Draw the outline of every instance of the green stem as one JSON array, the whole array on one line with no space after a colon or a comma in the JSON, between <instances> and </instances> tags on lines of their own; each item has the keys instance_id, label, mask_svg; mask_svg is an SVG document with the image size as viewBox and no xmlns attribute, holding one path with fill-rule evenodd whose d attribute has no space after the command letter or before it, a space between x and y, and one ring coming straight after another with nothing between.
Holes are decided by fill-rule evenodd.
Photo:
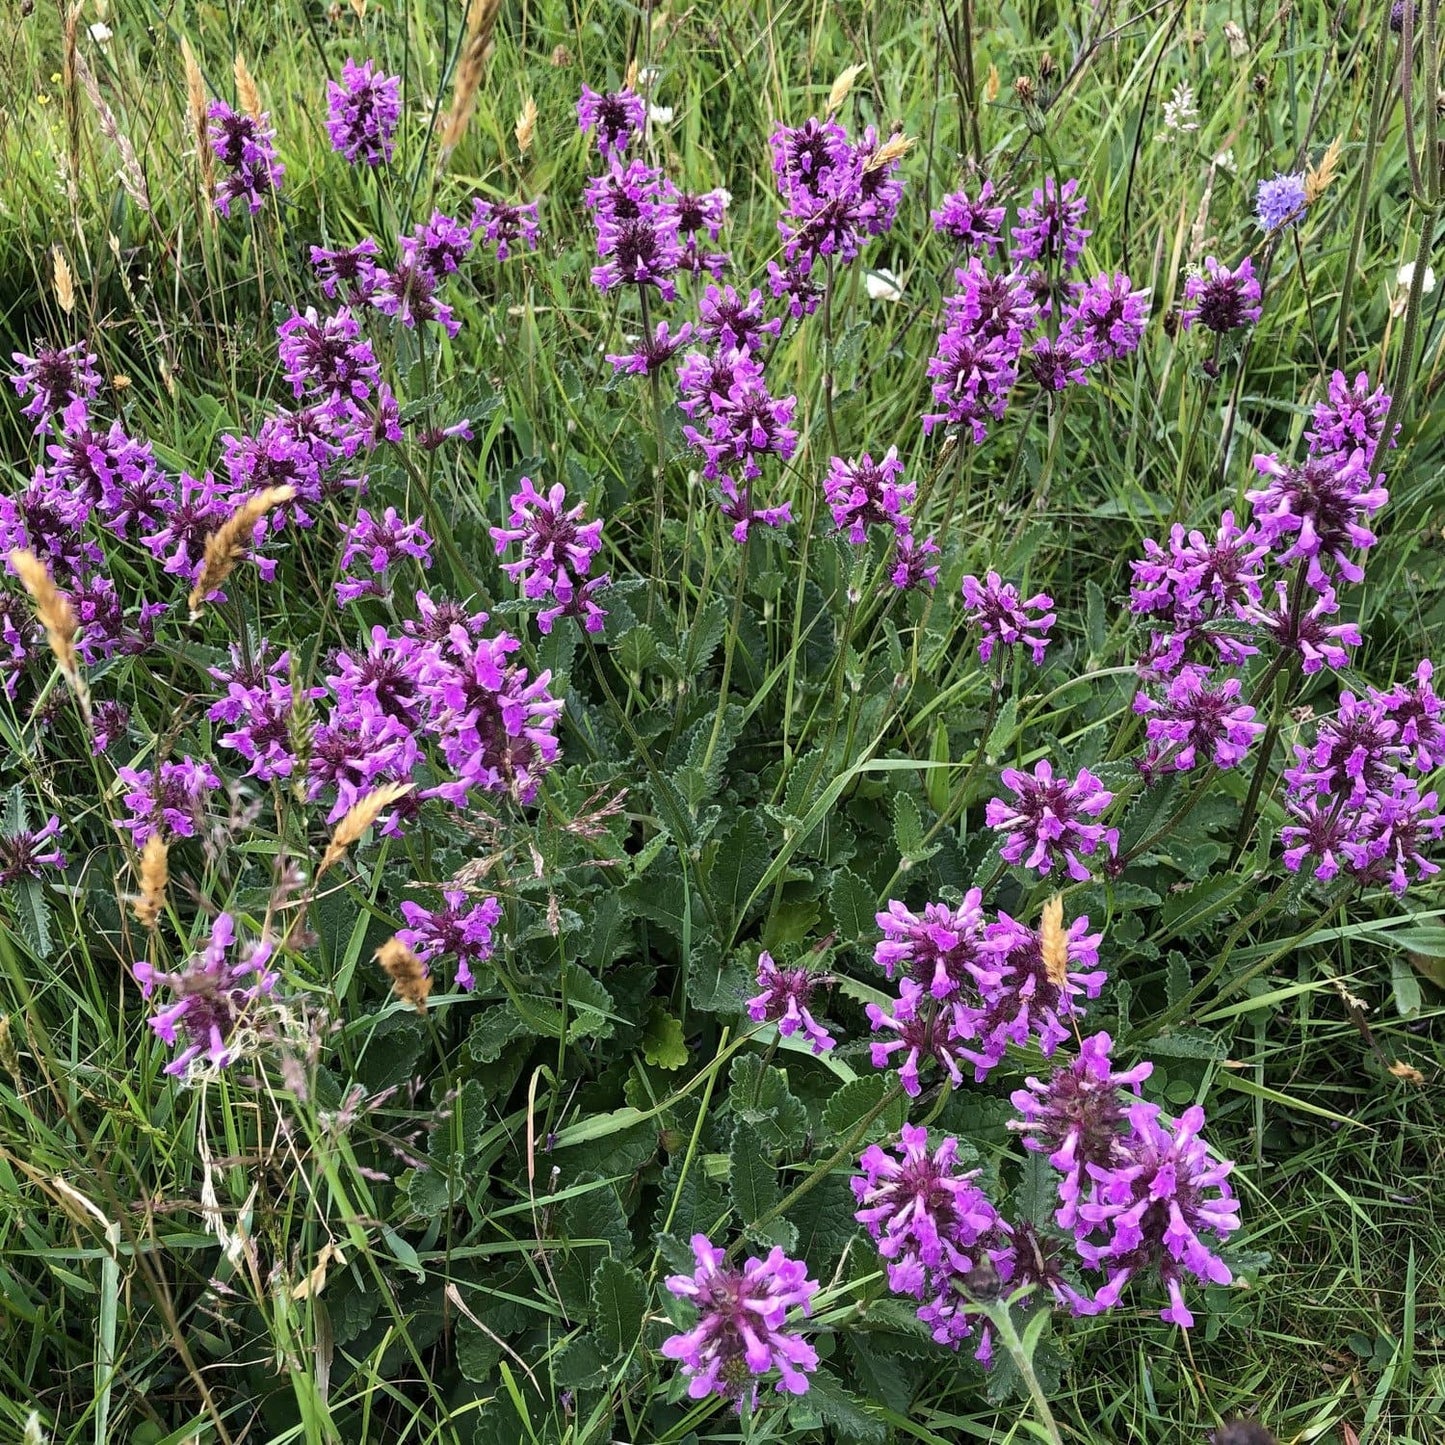
<instances>
[{"instance_id":1,"label":"green stem","mask_svg":"<svg viewBox=\"0 0 1445 1445\"><path fill-rule=\"evenodd\" d=\"M704 774L710 764L717 745L726 711L737 639L740 629L744 595L748 571L751 536L750 531L742 543L730 625L725 642L724 664L716 711L703 763Z\"/></svg>"},{"instance_id":2,"label":"green stem","mask_svg":"<svg viewBox=\"0 0 1445 1445\"><path fill-rule=\"evenodd\" d=\"M1024 1381L1040 1423L1053 1445L1064 1445L1063 1439L1044 1390L1033 1367L1032 1359L1014 1325L1007 1301L999 1301L980 1306Z\"/></svg>"}]
</instances>

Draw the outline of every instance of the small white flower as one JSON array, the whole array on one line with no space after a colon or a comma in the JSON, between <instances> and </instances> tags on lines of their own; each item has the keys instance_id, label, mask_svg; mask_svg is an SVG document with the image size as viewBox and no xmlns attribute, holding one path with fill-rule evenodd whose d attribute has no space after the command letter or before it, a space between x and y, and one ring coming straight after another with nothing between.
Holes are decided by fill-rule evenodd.
<instances>
[{"instance_id":1,"label":"small white flower","mask_svg":"<svg viewBox=\"0 0 1445 1445\"><path fill-rule=\"evenodd\" d=\"M1400 265L1397 272L1395 288L1390 300L1390 314L1395 317L1402 316L1408 303L1408 295L1415 276L1415 263L1407 262ZM1426 264L1421 290L1423 295L1429 295L1436 289L1437 279L1432 267Z\"/></svg>"},{"instance_id":2,"label":"small white flower","mask_svg":"<svg viewBox=\"0 0 1445 1445\"><path fill-rule=\"evenodd\" d=\"M1232 151L1232 147L1228 147L1216 154L1213 160L1214 166L1234 174L1237 170L1237 163Z\"/></svg>"},{"instance_id":3,"label":"small white flower","mask_svg":"<svg viewBox=\"0 0 1445 1445\"><path fill-rule=\"evenodd\" d=\"M1187 83L1181 83L1175 87L1170 99L1163 104L1164 118L1163 124L1166 131L1190 132L1198 129L1198 113L1192 89Z\"/></svg>"},{"instance_id":4,"label":"small white flower","mask_svg":"<svg viewBox=\"0 0 1445 1445\"><path fill-rule=\"evenodd\" d=\"M661 106L649 103L648 112L650 120L655 124L665 126L671 123L674 118L674 108L670 106Z\"/></svg>"},{"instance_id":5,"label":"small white flower","mask_svg":"<svg viewBox=\"0 0 1445 1445\"><path fill-rule=\"evenodd\" d=\"M638 89L643 92L649 91L661 76L660 70L655 67L644 67L638 72L637 79Z\"/></svg>"},{"instance_id":6,"label":"small white flower","mask_svg":"<svg viewBox=\"0 0 1445 1445\"><path fill-rule=\"evenodd\" d=\"M103 47L111 40L113 33L109 27L100 21L96 21L89 26L89 33L92 39L99 45Z\"/></svg>"},{"instance_id":7,"label":"small white flower","mask_svg":"<svg viewBox=\"0 0 1445 1445\"><path fill-rule=\"evenodd\" d=\"M903 285L893 272L884 269L870 270L865 273L865 288L870 299L897 302L903 298Z\"/></svg>"}]
</instances>

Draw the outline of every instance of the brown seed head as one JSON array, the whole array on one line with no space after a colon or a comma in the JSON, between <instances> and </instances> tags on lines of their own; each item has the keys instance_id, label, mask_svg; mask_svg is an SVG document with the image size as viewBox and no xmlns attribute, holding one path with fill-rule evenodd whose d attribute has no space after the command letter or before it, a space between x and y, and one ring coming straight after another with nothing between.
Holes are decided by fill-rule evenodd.
<instances>
[{"instance_id":1,"label":"brown seed head","mask_svg":"<svg viewBox=\"0 0 1445 1445\"><path fill-rule=\"evenodd\" d=\"M133 902L133 911L138 921L148 929L154 929L164 908L168 881L168 846L159 833L151 833L141 853L139 872L139 893Z\"/></svg>"},{"instance_id":2,"label":"brown seed head","mask_svg":"<svg viewBox=\"0 0 1445 1445\"><path fill-rule=\"evenodd\" d=\"M222 526L205 538L202 572L189 596L190 613L192 620L198 616L207 596L222 586L249 549L257 523L274 508L294 499L296 492L292 485L263 489L245 501Z\"/></svg>"},{"instance_id":3,"label":"brown seed head","mask_svg":"<svg viewBox=\"0 0 1445 1445\"><path fill-rule=\"evenodd\" d=\"M514 133L519 152L524 155L528 152L532 145L538 113L536 103L532 96L528 95L523 102L514 127Z\"/></svg>"},{"instance_id":4,"label":"brown seed head","mask_svg":"<svg viewBox=\"0 0 1445 1445\"><path fill-rule=\"evenodd\" d=\"M991 104L996 101L1001 89L1001 78L996 64L991 63L985 81L983 89L983 97L986 103Z\"/></svg>"},{"instance_id":5,"label":"brown seed head","mask_svg":"<svg viewBox=\"0 0 1445 1445\"><path fill-rule=\"evenodd\" d=\"M318 880L332 865L340 860L351 846L359 840L385 810L412 791L414 785L409 782L392 782L384 785L367 794L351 807L338 823L315 875Z\"/></svg>"},{"instance_id":6,"label":"brown seed head","mask_svg":"<svg viewBox=\"0 0 1445 1445\"><path fill-rule=\"evenodd\" d=\"M45 564L31 550L15 549L9 555L10 564L34 602L38 619L45 630L47 641L61 673L74 694L88 725L89 719L89 693L80 672L75 644L78 622L70 598L56 587Z\"/></svg>"},{"instance_id":7,"label":"brown seed head","mask_svg":"<svg viewBox=\"0 0 1445 1445\"><path fill-rule=\"evenodd\" d=\"M54 288L57 301L61 308L67 315L74 310L75 298L73 276L71 269L59 245L53 245L52 252Z\"/></svg>"},{"instance_id":8,"label":"brown seed head","mask_svg":"<svg viewBox=\"0 0 1445 1445\"><path fill-rule=\"evenodd\" d=\"M1389 1073L1393 1076L1417 1086L1423 1086L1425 1082L1425 1077L1418 1068L1398 1060L1389 1065Z\"/></svg>"},{"instance_id":9,"label":"brown seed head","mask_svg":"<svg viewBox=\"0 0 1445 1445\"><path fill-rule=\"evenodd\" d=\"M864 172L872 172L900 158L916 145L916 138L906 135L900 131L892 135L867 158L864 167Z\"/></svg>"},{"instance_id":10,"label":"brown seed head","mask_svg":"<svg viewBox=\"0 0 1445 1445\"><path fill-rule=\"evenodd\" d=\"M1306 202L1311 205L1319 198L1336 178L1340 170L1342 150L1342 135L1337 135L1327 148L1318 165L1308 167L1306 174Z\"/></svg>"},{"instance_id":11,"label":"brown seed head","mask_svg":"<svg viewBox=\"0 0 1445 1445\"><path fill-rule=\"evenodd\" d=\"M451 107L442 121L441 157L444 162L464 137L493 46L493 33L502 0L472 0L468 13L467 32L456 74Z\"/></svg>"},{"instance_id":12,"label":"brown seed head","mask_svg":"<svg viewBox=\"0 0 1445 1445\"><path fill-rule=\"evenodd\" d=\"M1043 907L1040 929L1041 952L1047 978L1056 987L1063 989L1067 983L1068 953L1068 936L1063 923L1063 899L1061 894L1055 894Z\"/></svg>"},{"instance_id":13,"label":"brown seed head","mask_svg":"<svg viewBox=\"0 0 1445 1445\"><path fill-rule=\"evenodd\" d=\"M855 64L844 69L834 81L827 98L826 113L833 114L842 106L850 93L858 77L863 73L865 66L861 64Z\"/></svg>"},{"instance_id":14,"label":"brown seed head","mask_svg":"<svg viewBox=\"0 0 1445 1445\"><path fill-rule=\"evenodd\" d=\"M550 57L550 64L555 68L562 68L569 67L572 63L572 57L570 52L564 44L558 44L554 49Z\"/></svg>"},{"instance_id":15,"label":"brown seed head","mask_svg":"<svg viewBox=\"0 0 1445 1445\"><path fill-rule=\"evenodd\" d=\"M1026 105L1033 104L1036 99L1036 88L1033 79L1026 75L1020 75L1013 83L1013 89L1016 99L1022 104Z\"/></svg>"},{"instance_id":16,"label":"brown seed head","mask_svg":"<svg viewBox=\"0 0 1445 1445\"><path fill-rule=\"evenodd\" d=\"M234 59L233 68L238 100L243 110L260 125L263 109L258 87L242 54L238 52Z\"/></svg>"},{"instance_id":17,"label":"brown seed head","mask_svg":"<svg viewBox=\"0 0 1445 1445\"><path fill-rule=\"evenodd\" d=\"M425 1013L432 982L421 959L394 935L376 950L376 960L392 982L394 992L403 1000L414 1005L419 1013Z\"/></svg>"}]
</instances>

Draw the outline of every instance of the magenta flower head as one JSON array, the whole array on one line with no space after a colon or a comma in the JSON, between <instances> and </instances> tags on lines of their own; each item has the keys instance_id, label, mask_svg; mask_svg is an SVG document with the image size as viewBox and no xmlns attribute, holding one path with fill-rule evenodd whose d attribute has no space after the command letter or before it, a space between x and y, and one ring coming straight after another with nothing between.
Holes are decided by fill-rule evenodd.
<instances>
[{"instance_id":1,"label":"magenta flower head","mask_svg":"<svg viewBox=\"0 0 1445 1445\"><path fill-rule=\"evenodd\" d=\"M641 138L647 121L647 108L644 99L626 87L616 92L597 93L584 84L577 105L578 126L581 132L596 131L597 150L604 156L620 156L633 141Z\"/></svg>"},{"instance_id":2,"label":"magenta flower head","mask_svg":"<svg viewBox=\"0 0 1445 1445\"><path fill-rule=\"evenodd\" d=\"M1445 763L1445 703L1433 689L1433 664L1427 658L1419 664L1408 683L1398 683L1386 694L1371 690L1372 696L1398 727L1398 743L1412 766L1421 771L1429 771Z\"/></svg>"},{"instance_id":3,"label":"magenta flower head","mask_svg":"<svg viewBox=\"0 0 1445 1445\"><path fill-rule=\"evenodd\" d=\"M1259 228L1267 233L1276 231L1286 225L1295 225L1302 218L1308 205L1306 179L1303 173L1276 174L1273 178L1260 181L1257 192L1256 211Z\"/></svg>"},{"instance_id":4,"label":"magenta flower head","mask_svg":"<svg viewBox=\"0 0 1445 1445\"><path fill-rule=\"evenodd\" d=\"M896 536L890 579L894 587L900 591L916 590L930 590L937 585L939 567L927 559L938 556L940 551L932 535L919 542L910 532Z\"/></svg>"},{"instance_id":5,"label":"magenta flower head","mask_svg":"<svg viewBox=\"0 0 1445 1445\"><path fill-rule=\"evenodd\" d=\"M176 1000L160 1010L148 1021L157 1036L172 1046L182 1043L182 1050L163 1070L173 1076L186 1075L193 1061L203 1055L214 1068L223 1068L236 1057L231 1041L249 1006L273 990L279 976L265 968L273 952L270 943L260 943L242 947L232 962L231 952L236 943L234 920L229 913L219 914L204 948L178 973L164 973L143 960L134 964L133 972L147 1000L159 985L170 989Z\"/></svg>"},{"instance_id":6,"label":"magenta flower head","mask_svg":"<svg viewBox=\"0 0 1445 1445\"><path fill-rule=\"evenodd\" d=\"M14 351L12 358L20 369L10 377L19 397L31 397L21 413L36 422L35 434L40 435L50 432L50 417L65 411L75 399L90 400L100 391L101 378L95 367L97 356L89 351L86 343L81 342L65 348L38 347L36 356Z\"/></svg>"},{"instance_id":7,"label":"magenta flower head","mask_svg":"<svg viewBox=\"0 0 1445 1445\"><path fill-rule=\"evenodd\" d=\"M791 504L786 502L779 506L760 506L754 501L751 485L745 482L741 486L729 475L723 475L719 482L720 499L719 510L723 518L731 523L730 536L740 544L746 542L752 527L756 525L778 528L792 522Z\"/></svg>"},{"instance_id":8,"label":"magenta flower head","mask_svg":"<svg viewBox=\"0 0 1445 1445\"><path fill-rule=\"evenodd\" d=\"M1126 1109L1130 1132L1123 1145L1124 1159L1107 1166L1092 1164L1087 1169L1093 1184L1092 1199L1078 1208L1083 1233L1076 1246L1087 1263L1107 1271L1110 1281L1096 1296L1105 1307L1116 1302L1125 1282L1136 1273L1156 1267L1171 1301L1160 1317L1188 1329L1195 1322L1183 1299L1182 1280L1187 1273L1209 1283L1230 1284L1233 1276L1226 1263L1213 1252L1204 1235L1224 1240L1240 1226L1237 1204L1226 1180L1233 1164L1212 1159L1200 1135L1205 1121L1201 1107L1188 1108L1173 1127L1163 1121L1158 1105L1138 1100Z\"/></svg>"},{"instance_id":9,"label":"magenta flower head","mask_svg":"<svg viewBox=\"0 0 1445 1445\"><path fill-rule=\"evenodd\" d=\"M874 959L891 981L897 972L939 1000L977 996L981 990L999 984L1001 975L994 952L986 945L981 890L973 888L956 909L945 903L927 903L921 915L912 913L899 900L890 900L886 911L876 913L876 921L884 936L874 949Z\"/></svg>"},{"instance_id":10,"label":"magenta flower head","mask_svg":"<svg viewBox=\"0 0 1445 1445\"><path fill-rule=\"evenodd\" d=\"M664 1282L670 1293L695 1305L699 1315L692 1330L668 1337L660 1348L664 1357L680 1362L692 1400L714 1394L735 1401L738 1409L756 1406L757 1378L775 1369L780 1373L775 1389L797 1395L806 1394L809 1384L805 1374L817 1368L817 1352L789 1328L788 1312L797 1306L807 1316L819 1283L808 1279L806 1263L788 1258L776 1245L764 1260L750 1256L741 1269L728 1265L725 1253L700 1232L690 1239L697 1268L691 1275L673 1275Z\"/></svg>"},{"instance_id":11,"label":"magenta flower head","mask_svg":"<svg viewBox=\"0 0 1445 1445\"><path fill-rule=\"evenodd\" d=\"M1060 188L1051 176L1046 178L1044 188L1034 190L1032 204L1019 208L1019 225L1012 229L1014 256L1035 261L1045 268L1066 272L1074 268L1082 256L1084 243L1093 232L1082 225L1087 212L1087 202L1078 194L1079 182L1069 178Z\"/></svg>"},{"instance_id":12,"label":"magenta flower head","mask_svg":"<svg viewBox=\"0 0 1445 1445\"><path fill-rule=\"evenodd\" d=\"M394 508L388 507L379 518L365 508L359 509L355 523L345 531L339 569L345 574L335 585L337 600L344 605L368 596L384 597L388 592L381 579L406 556L415 559L423 570L430 569L432 540L420 523L401 518Z\"/></svg>"},{"instance_id":13,"label":"magenta flower head","mask_svg":"<svg viewBox=\"0 0 1445 1445\"><path fill-rule=\"evenodd\" d=\"M331 250L313 245L310 249L310 262L319 280L323 294L329 299L335 299L339 287L345 287L348 300L358 303L367 303L374 289L377 269L374 259L379 252L376 242L368 237L353 247Z\"/></svg>"},{"instance_id":14,"label":"magenta flower head","mask_svg":"<svg viewBox=\"0 0 1445 1445\"><path fill-rule=\"evenodd\" d=\"M747 1001L748 1015L756 1022L777 1021L780 1036L789 1037L801 1030L810 1043L814 1054L823 1054L834 1047L835 1040L810 1014L808 1004L815 989L823 980L803 966L780 968L765 949L759 955L757 981L760 993Z\"/></svg>"},{"instance_id":15,"label":"magenta flower head","mask_svg":"<svg viewBox=\"0 0 1445 1445\"><path fill-rule=\"evenodd\" d=\"M23 878L41 878L40 868L47 867L63 871L67 862L64 852L53 844L62 829L58 817L52 815L40 829L24 829L0 835L0 886L13 883Z\"/></svg>"},{"instance_id":16,"label":"magenta flower head","mask_svg":"<svg viewBox=\"0 0 1445 1445\"><path fill-rule=\"evenodd\" d=\"M1041 664L1049 641L1048 633L1056 619L1056 614L1046 610L1053 606L1051 597L1041 593L1025 600L1020 599L1018 590L1012 583L1004 583L997 572L990 571L983 582L970 574L962 579L962 594L969 621L980 628L979 654L981 661L988 662L999 643L1009 647L1021 644L1029 649L1035 666Z\"/></svg>"},{"instance_id":17,"label":"magenta flower head","mask_svg":"<svg viewBox=\"0 0 1445 1445\"><path fill-rule=\"evenodd\" d=\"M360 325L347 308L323 318L310 306L304 313L295 313L278 327L278 354L298 400L309 391L326 402L347 403L366 400L380 380L380 370L370 344L362 337Z\"/></svg>"},{"instance_id":18,"label":"magenta flower head","mask_svg":"<svg viewBox=\"0 0 1445 1445\"><path fill-rule=\"evenodd\" d=\"M876 1039L870 1043L870 1059L873 1067L884 1070L893 1066L893 1054L900 1054L899 1079L904 1091L913 1099L921 1093L921 1070L930 1060L939 1064L947 1074L952 1087L957 1088L964 1082L960 1061L965 1042L953 1030L953 1011L939 1008L928 992L910 978L904 978L900 985L900 994L891 1015L877 1004L869 1003L865 1011L875 1033L893 1032L897 1037Z\"/></svg>"},{"instance_id":19,"label":"magenta flower head","mask_svg":"<svg viewBox=\"0 0 1445 1445\"><path fill-rule=\"evenodd\" d=\"M269 114L263 111L257 116L234 111L224 101L216 100L208 107L210 144L216 157L230 173L218 181L215 196L216 207L229 219L232 203L244 199L252 215L259 212L267 196L278 189L284 174L284 167L278 158L274 144L275 130L269 126Z\"/></svg>"},{"instance_id":20,"label":"magenta flower head","mask_svg":"<svg viewBox=\"0 0 1445 1445\"><path fill-rule=\"evenodd\" d=\"M536 251L540 240L539 203L503 203L479 197L473 200L471 227L474 236L480 231L483 245L495 245L497 260L502 261L509 259L513 248L519 241L528 251Z\"/></svg>"},{"instance_id":21,"label":"magenta flower head","mask_svg":"<svg viewBox=\"0 0 1445 1445\"><path fill-rule=\"evenodd\" d=\"M938 209L929 214L935 231L949 237L961 246L981 250L991 255L996 252L1002 241L1001 230L1006 211L1004 206L991 204L995 194L991 181L985 180L975 200L971 200L964 190L945 194Z\"/></svg>"},{"instance_id":22,"label":"magenta flower head","mask_svg":"<svg viewBox=\"0 0 1445 1445\"><path fill-rule=\"evenodd\" d=\"M1068 1063L1055 1067L1046 1084L1033 1076L1026 1078L1026 1087L1011 1094L1011 1101L1022 1118L1009 1124L1022 1133L1025 1148L1049 1154L1049 1163L1064 1176L1059 1185L1060 1207L1055 1217L1062 1228L1074 1230L1079 1222L1078 1208L1090 1188L1089 1166L1108 1168L1121 1158L1127 1111L1120 1090L1130 1087L1137 1098L1140 1084L1152 1074L1152 1064L1144 1062L1129 1070L1114 1071L1109 1056L1113 1041L1103 1031L1082 1040L1080 1053Z\"/></svg>"},{"instance_id":23,"label":"magenta flower head","mask_svg":"<svg viewBox=\"0 0 1445 1445\"><path fill-rule=\"evenodd\" d=\"M1042 759L1031 775L1013 767L1002 770L1001 780L1018 797L1016 806L994 797L986 806L986 825L1007 835L1001 851L1004 861L1035 869L1048 875L1056 863L1063 863L1072 878L1083 882L1091 876L1078 854L1093 855L1102 843L1112 857L1117 852L1118 830L1082 821L1105 811L1114 797L1104 789L1101 781L1086 769L1081 769L1076 779L1055 778L1049 760Z\"/></svg>"},{"instance_id":24,"label":"magenta flower head","mask_svg":"<svg viewBox=\"0 0 1445 1445\"><path fill-rule=\"evenodd\" d=\"M122 799L131 814L118 825L129 831L136 846L142 847L152 834L159 833L169 841L176 838L193 837L205 824L206 808L211 795L221 787L221 780L210 766L186 756L179 761L163 760L157 770L139 770L127 767L117 768L117 779L127 787Z\"/></svg>"},{"instance_id":25,"label":"magenta flower head","mask_svg":"<svg viewBox=\"0 0 1445 1445\"><path fill-rule=\"evenodd\" d=\"M1354 583L1363 580L1363 569L1351 558L1354 551L1368 549L1377 539L1364 522L1388 502L1387 490L1370 477L1364 450L1359 447L1349 453L1316 454L1297 465L1284 464L1276 454L1256 454L1253 465L1265 480L1263 487L1246 493L1262 536L1272 547L1281 566L1302 557L1307 563L1309 584L1318 592L1328 591L1331 586L1324 562L1332 562L1341 576Z\"/></svg>"},{"instance_id":26,"label":"magenta flower head","mask_svg":"<svg viewBox=\"0 0 1445 1445\"><path fill-rule=\"evenodd\" d=\"M557 605L540 613L537 621L542 633L549 633L558 616L579 616L588 632L601 631L606 614L591 595L609 584L607 575L585 580L601 547L602 521L582 522L586 509L584 502L567 510L565 486L555 482L545 496L537 491L530 478L521 477L521 489L509 499L510 512L508 528L492 527L491 534L498 556L516 542L522 543L522 558L502 565L505 573L520 586L525 597L536 600L552 597Z\"/></svg>"},{"instance_id":27,"label":"magenta flower head","mask_svg":"<svg viewBox=\"0 0 1445 1445\"><path fill-rule=\"evenodd\" d=\"M824 490L837 530L846 532L851 543L861 545L866 542L868 525L876 524L891 527L896 536L907 535L912 528L905 509L913 502L916 492L915 484L900 482L904 469L895 447L891 447L877 464L866 452L858 461L846 461L838 457L832 458L824 482Z\"/></svg>"},{"instance_id":28,"label":"magenta flower head","mask_svg":"<svg viewBox=\"0 0 1445 1445\"><path fill-rule=\"evenodd\" d=\"M395 935L426 963L448 954L457 960L456 981L459 987L471 991L475 983L472 966L489 960L494 950L494 930L502 916L501 905L495 897L485 897L477 904L470 904L468 895L462 890L448 889L443 892L444 906L436 911L406 900L400 906L407 925Z\"/></svg>"},{"instance_id":29,"label":"magenta flower head","mask_svg":"<svg viewBox=\"0 0 1445 1445\"><path fill-rule=\"evenodd\" d=\"M674 333L666 320L657 321L653 334L640 337L632 351L618 354L607 354L605 358L618 374L653 375L667 365L675 354L690 342L693 335L693 324L684 322Z\"/></svg>"},{"instance_id":30,"label":"magenta flower head","mask_svg":"<svg viewBox=\"0 0 1445 1445\"><path fill-rule=\"evenodd\" d=\"M1368 458L1372 455L1382 436L1392 397L1381 387L1371 388L1369 375L1364 372L1358 373L1353 382L1349 382L1343 372L1336 370L1330 379L1326 400L1317 403L1314 409L1311 428L1305 434L1312 453L1349 453L1362 448ZM1399 429L1398 423L1388 445L1394 448Z\"/></svg>"},{"instance_id":31,"label":"magenta flower head","mask_svg":"<svg viewBox=\"0 0 1445 1445\"><path fill-rule=\"evenodd\" d=\"M1145 289L1133 290L1127 273L1101 274L1088 283L1074 286L1072 299L1063 307L1061 333L1078 339L1089 348L1095 361L1122 358L1138 348L1149 313L1149 292Z\"/></svg>"},{"instance_id":32,"label":"magenta flower head","mask_svg":"<svg viewBox=\"0 0 1445 1445\"><path fill-rule=\"evenodd\" d=\"M1228 677L1211 686L1209 668L1186 664L1169 683L1165 697L1160 701L1141 691L1135 698L1134 711L1146 717L1146 738L1151 746L1142 766L1146 774L1165 766L1184 772L1211 760L1220 769L1240 765L1254 739L1265 729L1255 718L1255 709L1241 701L1242 683L1238 677Z\"/></svg>"},{"instance_id":33,"label":"magenta flower head","mask_svg":"<svg viewBox=\"0 0 1445 1445\"><path fill-rule=\"evenodd\" d=\"M1303 612L1291 606L1287 582L1277 581L1274 608L1260 606L1247 609L1245 615L1281 648L1300 653L1302 672L1310 676L1326 667L1338 671L1349 665L1349 649L1361 646L1364 638L1355 623L1330 624L1324 619L1339 612L1339 605L1333 590L1323 591Z\"/></svg>"},{"instance_id":34,"label":"magenta flower head","mask_svg":"<svg viewBox=\"0 0 1445 1445\"><path fill-rule=\"evenodd\" d=\"M699 320L697 331L702 338L716 345L721 352L735 350L752 354L760 351L763 335L778 337L783 323L780 317L765 319L763 295L758 288L753 288L745 299L730 285L720 287L714 284L708 286L699 303Z\"/></svg>"},{"instance_id":35,"label":"magenta flower head","mask_svg":"<svg viewBox=\"0 0 1445 1445\"><path fill-rule=\"evenodd\" d=\"M1184 295L1185 303L1180 315L1180 325L1187 330L1197 323L1218 336L1258 321L1261 314L1262 289L1254 273L1252 259L1246 256L1233 271L1211 255L1205 258L1203 271L1191 274L1186 279Z\"/></svg>"},{"instance_id":36,"label":"magenta flower head","mask_svg":"<svg viewBox=\"0 0 1445 1445\"><path fill-rule=\"evenodd\" d=\"M922 415L926 435L939 425L966 427L974 442L980 443L987 437L987 419L1001 420L1007 405L1008 394L1017 379L1020 337L988 333L977 320L955 307L938 336L935 352L926 365L934 401L942 410Z\"/></svg>"},{"instance_id":37,"label":"magenta flower head","mask_svg":"<svg viewBox=\"0 0 1445 1445\"><path fill-rule=\"evenodd\" d=\"M1056 339L1043 334L1034 340L1022 360L1027 373L1046 391L1061 392L1071 385L1082 386L1088 384L1087 368L1095 363L1097 356L1091 344L1077 335L1060 334Z\"/></svg>"},{"instance_id":38,"label":"magenta flower head","mask_svg":"<svg viewBox=\"0 0 1445 1445\"><path fill-rule=\"evenodd\" d=\"M400 76L387 77L370 59L362 66L349 57L343 65L341 81L328 81L328 129L333 150L342 154L349 163L375 167L391 162L394 145L394 134L401 114Z\"/></svg>"},{"instance_id":39,"label":"magenta flower head","mask_svg":"<svg viewBox=\"0 0 1445 1445\"><path fill-rule=\"evenodd\" d=\"M224 695L207 710L207 718L230 729L219 734L219 744L235 750L250 763L246 774L264 782L292 776L296 764L293 713L297 699L313 702L326 695L324 688L293 687L290 651L284 650L271 659L269 642L263 638L247 657L237 645L231 645L231 668L208 668L211 678L225 687Z\"/></svg>"}]
</instances>

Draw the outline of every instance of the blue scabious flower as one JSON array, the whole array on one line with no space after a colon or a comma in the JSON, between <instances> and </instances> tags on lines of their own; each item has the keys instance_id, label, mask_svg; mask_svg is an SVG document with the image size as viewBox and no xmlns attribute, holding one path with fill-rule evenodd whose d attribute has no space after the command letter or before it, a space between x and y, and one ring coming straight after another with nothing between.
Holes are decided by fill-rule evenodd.
<instances>
[{"instance_id":1,"label":"blue scabious flower","mask_svg":"<svg viewBox=\"0 0 1445 1445\"><path fill-rule=\"evenodd\" d=\"M1259 182L1256 207L1258 223L1264 232L1272 232L1288 224L1296 224L1303 216L1308 203L1305 177L1303 173L1276 174L1273 178Z\"/></svg>"}]
</instances>

